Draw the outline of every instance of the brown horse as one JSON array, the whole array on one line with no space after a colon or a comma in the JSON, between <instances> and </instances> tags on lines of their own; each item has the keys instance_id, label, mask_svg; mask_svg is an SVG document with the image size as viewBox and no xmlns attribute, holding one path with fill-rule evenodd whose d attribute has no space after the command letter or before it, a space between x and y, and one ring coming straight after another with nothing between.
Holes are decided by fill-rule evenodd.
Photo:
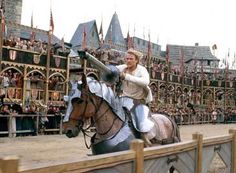
<instances>
[{"instance_id":1,"label":"brown horse","mask_svg":"<svg viewBox=\"0 0 236 173\"><path fill-rule=\"evenodd\" d=\"M81 130L86 136L86 130L90 127L95 126L96 130L95 135L91 139L91 147L93 154L100 154L119 151L128 150L130 145L131 140L136 138L140 138L140 134L133 126L128 114L119 103L120 98L116 96L112 89L105 84L91 78L86 78L84 74L81 81L72 83L72 89L69 96L64 98L68 103L63 125L64 133L69 137L74 137L78 135ZM161 114L154 114L150 116L150 120L154 122L154 126L148 134L150 141L156 144L166 144L170 143L179 142L180 140L179 130L175 122L166 116ZM86 128L84 126L85 121L92 118L90 126Z\"/></svg>"}]
</instances>

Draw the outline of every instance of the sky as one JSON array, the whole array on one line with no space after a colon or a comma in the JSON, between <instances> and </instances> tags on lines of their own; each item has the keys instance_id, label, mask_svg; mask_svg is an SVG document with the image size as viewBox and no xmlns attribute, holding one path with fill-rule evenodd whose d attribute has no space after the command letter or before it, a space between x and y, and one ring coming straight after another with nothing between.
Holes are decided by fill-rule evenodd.
<instances>
[{"instance_id":1,"label":"sky","mask_svg":"<svg viewBox=\"0 0 236 173\"><path fill-rule=\"evenodd\" d=\"M40 29L49 30L50 8L51 6L54 23L54 34L59 38L64 37L65 41L69 43L79 23L95 20L99 30L102 20L104 35L105 36L113 14L117 12L124 38L129 30L131 36L135 36L141 38L148 39L148 33L150 32L151 41L160 45L164 51L167 44L174 44L188 46L194 46L196 42L201 46L208 46L217 45L216 57L221 60L229 55L229 60L232 64L236 50L236 13L234 0L23 0L22 15L21 24L30 26L32 13L34 26Z\"/></svg>"}]
</instances>

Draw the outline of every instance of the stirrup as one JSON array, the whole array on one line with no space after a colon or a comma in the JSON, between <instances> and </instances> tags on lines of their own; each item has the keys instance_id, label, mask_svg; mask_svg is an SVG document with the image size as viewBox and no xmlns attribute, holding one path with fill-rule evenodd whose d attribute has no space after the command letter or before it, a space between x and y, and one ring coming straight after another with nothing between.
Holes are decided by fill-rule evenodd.
<instances>
[{"instance_id":1,"label":"stirrup","mask_svg":"<svg viewBox=\"0 0 236 173\"><path fill-rule=\"evenodd\" d=\"M148 133L141 133L141 139L143 139L145 147L151 147L152 145L151 141L148 139L147 134Z\"/></svg>"}]
</instances>

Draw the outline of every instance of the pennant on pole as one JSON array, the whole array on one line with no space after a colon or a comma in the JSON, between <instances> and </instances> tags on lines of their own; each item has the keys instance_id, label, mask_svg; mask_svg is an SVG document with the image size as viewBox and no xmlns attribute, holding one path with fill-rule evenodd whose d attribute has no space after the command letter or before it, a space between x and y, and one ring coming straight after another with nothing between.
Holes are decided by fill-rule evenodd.
<instances>
[{"instance_id":1,"label":"pennant on pole","mask_svg":"<svg viewBox=\"0 0 236 173\"><path fill-rule=\"evenodd\" d=\"M61 40L61 44L62 50L64 53L65 49L64 36L63 36Z\"/></svg>"},{"instance_id":2,"label":"pennant on pole","mask_svg":"<svg viewBox=\"0 0 236 173\"><path fill-rule=\"evenodd\" d=\"M128 29L127 38L127 47L128 49L133 48L133 42L131 37L130 36L129 31Z\"/></svg>"},{"instance_id":3,"label":"pennant on pole","mask_svg":"<svg viewBox=\"0 0 236 173\"><path fill-rule=\"evenodd\" d=\"M35 40L36 34L33 27L33 13L32 11L31 20L31 28L30 41L33 42Z\"/></svg>"},{"instance_id":4,"label":"pennant on pole","mask_svg":"<svg viewBox=\"0 0 236 173\"><path fill-rule=\"evenodd\" d=\"M85 25L84 26L83 36L82 45L82 49L85 50L87 45L86 40L87 35Z\"/></svg>"},{"instance_id":5,"label":"pennant on pole","mask_svg":"<svg viewBox=\"0 0 236 173\"><path fill-rule=\"evenodd\" d=\"M169 62L169 58L170 60L169 53L169 45L167 45L166 48L166 63L168 66Z\"/></svg>"},{"instance_id":6,"label":"pennant on pole","mask_svg":"<svg viewBox=\"0 0 236 173\"><path fill-rule=\"evenodd\" d=\"M185 72L184 61L184 54L183 47L181 47L180 52L180 71L181 77L183 77Z\"/></svg>"},{"instance_id":7,"label":"pennant on pole","mask_svg":"<svg viewBox=\"0 0 236 173\"><path fill-rule=\"evenodd\" d=\"M104 42L103 33L103 29L102 22L101 20L101 24L99 32L100 40L100 44L103 44Z\"/></svg>"},{"instance_id":8,"label":"pennant on pole","mask_svg":"<svg viewBox=\"0 0 236 173\"><path fill-rule=\"evenodd\" d=\"M49 30L52 34L54 31L54 22L52 13L52 9L50 9L50 26Z\"/></svg>"},{"instance_id":9,"label":"pennant on pole","mask_svg":"<svg viewBox=\"0 0 236 173\"><path fill-rule=\"evenodd\" d=\"M5 20L5 18L2 8L0 12L1 12L0 16L1 15L2 22L1 20L2 24L2 31L4 34L6 30L5 29L6 25Z\"/></svg>"},{"instance_id":10,"label":"pennant on pole","mask_svg":"<svg viewBox=\"0 0 236 173\"><path fill-rule=\"evenodd\" d=\"M150 32L149 30L148 37L149 41L148 42L148 56L150 59L151 55L151 45L150 36Z\"/></svg>"},{"instance_id":11,"label":"pennant on pole","mask_svg":"<svg viewBox=\"0 0 236 173\"><path fill-rule=\"evenodd\" d=\"M5 0L1 0L1 4L0 8L4 14L5 12Z\"/></svg>"},{"instance_id":12,"label":"pennant on pole","mask_svg":"<svg viewBox=\"0 0 236 173\"><path fill-rule=\"evenodd\" d=\"M31 18L31 28L33 28L33 13L32 11Z\"/></svg>"}]
</instances>

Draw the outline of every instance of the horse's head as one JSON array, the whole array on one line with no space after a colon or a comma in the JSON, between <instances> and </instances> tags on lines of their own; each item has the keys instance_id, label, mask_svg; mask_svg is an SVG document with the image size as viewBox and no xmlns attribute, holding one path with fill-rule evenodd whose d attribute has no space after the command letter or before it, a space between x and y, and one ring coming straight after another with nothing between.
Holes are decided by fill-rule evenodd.
<instances>
[{"instance_id":1,"label":"horse's head","mask_svg":"<svg viewBox=\"0 0 236 173\"><path fill-rule=\"evenodd\" d=\"M69 138L78 136L79 133L82 128L85 121L93 116L96 111L96 101L93 94L90 92L86 77L85 75L82 75L82 81L76 82L71 82L72 87L69 96L65 96L64 99L67 103L67 108L65 116L63 122L63 131Z\"/></svg>"}]
</instances>

